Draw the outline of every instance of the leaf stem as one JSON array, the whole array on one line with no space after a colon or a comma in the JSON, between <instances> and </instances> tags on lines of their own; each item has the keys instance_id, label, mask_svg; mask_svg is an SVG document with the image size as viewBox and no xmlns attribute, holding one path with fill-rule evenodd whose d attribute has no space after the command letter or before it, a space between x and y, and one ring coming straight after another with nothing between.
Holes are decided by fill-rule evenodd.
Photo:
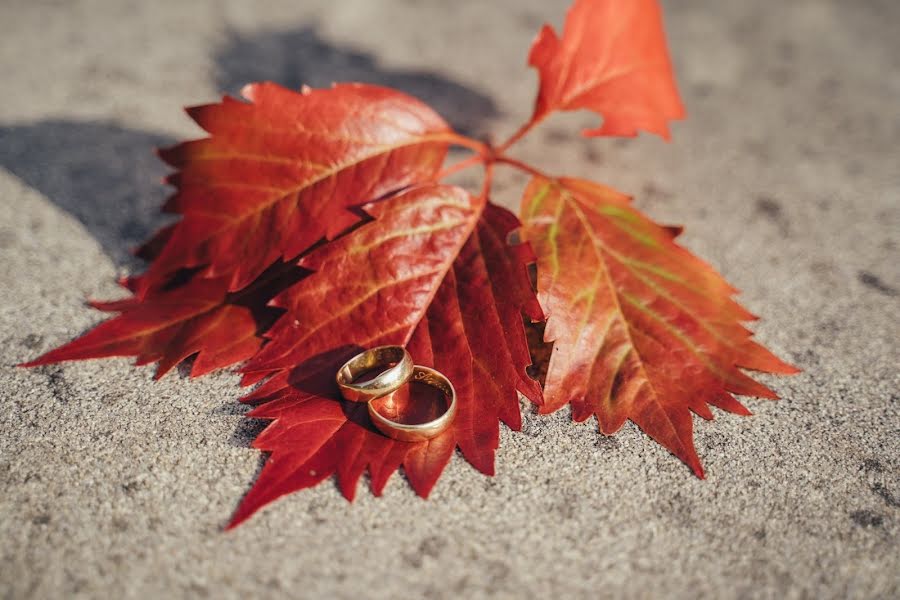
<instances>
[{"instance_id":1,"label":"leaf stem","mask_svg":"<svg viewBox=\"0 0 900 600\"><path fill-rule=\"evenodd\" d=\"M479 163L486 162L486 160L484 156L480 154L476 154L451 165L438 173L436 177L437 180L441 180L449 176Z\"/></svg>"},{"instance_id":2,"label":"leaf stem","mask_svg":"<svg viewBox=\"0 0 900 600\"><path fill-rule=\"evenodd\" d=\"M490 146L484 142L453 132L449 132L436 137L440 141L445 141L451 144L471 149L481 156L485 156L491 154Z\"/></svg>"},{"instance_id":3,"label":"leaf stem","mask_svg":"<svg viewBox=\"0 0 900 600\"><path fill-rule=\"evenodd\" d=\"M541 119L537 119L527 123L503 145L496 148L487 143L483 142L455 133L442 134L441 139L455 145L466 147L475 151L475 155L468 157L445 168L437 174L436 179L441 180L453 174L478 164L483 164L485 168L485 179L482 194L486 197L490 190L493 173L493 166L497 163L504 164L537 177L548 179L553 179L538 169L517 159L505 155L504 150L526 135Z\"/></svg>"},{"instance_id":4,"label":"leaf stem","mask_svg":"<svg viewBox=\"0 0 900 600\"><path fill-rule=\"evenodd\" d=\"M493 168L494 166L492 162L485 162L485 172L481 195L487 202L491 190L493 178Z\"/></svg>"},{"instance_id":5,"label":"leaf stem","mask_svg":"<svg viewBox=\"0 0 900 600\"><path fill-rule=\"evenodd\" d=\"M551 181L553 178L536 168L516 159L503 155L499 155L494 157L495 162L504 164L530 174L533 176L543 178Z\"/></svg>"},{"instance_id":6,"label":"leaf stem","mask_svg":"<svg viewBox=\"0 0 900 600\"><path fill-rule=\"evenodd\" d=\"M506 141L498 147L496 148L496 152L500 155L524 137L538 124L543 120L544 116L543 115L537 118L532 118L524 124Z\"/></svg>"}]
</instances>

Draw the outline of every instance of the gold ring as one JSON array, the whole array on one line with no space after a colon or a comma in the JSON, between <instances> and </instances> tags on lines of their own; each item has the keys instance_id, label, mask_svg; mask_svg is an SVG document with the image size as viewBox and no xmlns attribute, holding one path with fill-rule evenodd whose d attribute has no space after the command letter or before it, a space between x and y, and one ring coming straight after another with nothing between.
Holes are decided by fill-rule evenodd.
<instances>
[{"instance_id":1,"label":"gold ring","mask_svg":"<svg viewBox=\"0 0 900 600\"><path fill-rule=\"evenodd\" d=\"M355 402L365 402L394 392L409 380L413 373L413 361L408 352L402 346L381 346L364 351L349 360L337 371L336 379L341 395L347 400ZM361 375L379 367L386 367L383 371L375 377L367 381L359 383L353 382Z\"/></svg>"},{"instance_id":2,"label":"gold ring","mask_svg":"<svg viewBox=\"0 0 900 600\"><path fill-rule=\"evenodd\" d=\"M447 401L447 407L445 412L435 419L421 424L409 424L397 422L389 419L377 411L371 399L368 404L368 412L373 423L377 429L390 438L401 441L410 442L424 441L435 437L447 429L452 422L456 412L457 404L455 389L449 379L440 372L431 368L415 365L410 382L420 382L436 388L443 393Z\"/></svg>"}]
</instances>

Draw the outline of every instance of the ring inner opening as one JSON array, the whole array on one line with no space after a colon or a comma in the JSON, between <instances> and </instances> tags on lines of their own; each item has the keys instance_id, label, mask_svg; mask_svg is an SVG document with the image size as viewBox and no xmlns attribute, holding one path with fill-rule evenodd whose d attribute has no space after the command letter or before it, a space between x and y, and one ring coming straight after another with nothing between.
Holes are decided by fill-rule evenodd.
<instances>
[{"instance_id":1,"label":"ring inner opening","mask_svg":"<svg viewBox=\"0 0 900 600\"><path fill-rule=\"evenodd\" d=\"M412 381L391 394L371 401L373 408L380 414L393 422L410 425L416 425L425 423L435 420L447 411L449 402L447 395L440 389L425 383Z\"/></svg>"}]
</instances>

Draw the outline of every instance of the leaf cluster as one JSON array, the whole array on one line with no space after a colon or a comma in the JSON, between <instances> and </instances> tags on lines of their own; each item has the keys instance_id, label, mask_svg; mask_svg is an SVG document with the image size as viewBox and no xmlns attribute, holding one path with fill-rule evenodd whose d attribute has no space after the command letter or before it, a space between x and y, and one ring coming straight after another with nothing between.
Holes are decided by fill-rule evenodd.
<instances>
[{"instance_id":1,"label":"leaf cluster","mask_svg":"<svg viewBox=\"0 0 900 600\"><path fill-rule=\"evenodd\" d=\"M459 134L424 103L389 88L351 83L294 92L269 82L249 84L238 98L192 108L187 112L209 135L159 152L176 171L168 180L176 190L163 209L181 217L138 250L151 264L145 273L122 280L131 297L93 305L118 315L28 365L109 356L135 356L137 364L157 363L157 378L192 357L191 376L239 364L243 384L257 386L242 401L256 405L246 416L271 420L252 445L271 456L232 520L232 527L272 500L335 475L346 498L353 499L360 477L367 472L375 495L401 465L415 491L427 497L456 448L478 471L492 475L501 421L514 430L521 428L520 394L547 413L569 405L576 421L596 416L603 434L613 434L629 419L703 476L692 438L692 414L712 419L711 407L748 415L733 393L775 398L775 393L742 372L741 368L780 373L796 371L755 342L743 323L755 318L733 300L735 291L711 267L675 243L680 229L658 225L635 208L627 196L597 183L549 175L509 153L537 125L557 111L590 110L603 117L601 126L584 132L585 136L634 136L641 130L669 138L668 123L684 116L664 38L660 9L655 0L574 0L561 35L545 25L533 43L528 60L541 80L532 115L506 142L495 145ZM362 348L386 344L406 345L417 363L438 368L453 381L458 393L458 414L450 430L426 443L392 441L373 430L363 407L340 401L333 378L337 366ZM494 169L519 168L530 175L517 215L490 201ZM543 342L553 346L541 385L527 373L538 343L529 344L525 324L543 324ZM458 171L474 167L484 170L483 186L475 192L441 182ZM451 145L472 153L456 164L444 166Z\"/></svg>"}]
</instances>

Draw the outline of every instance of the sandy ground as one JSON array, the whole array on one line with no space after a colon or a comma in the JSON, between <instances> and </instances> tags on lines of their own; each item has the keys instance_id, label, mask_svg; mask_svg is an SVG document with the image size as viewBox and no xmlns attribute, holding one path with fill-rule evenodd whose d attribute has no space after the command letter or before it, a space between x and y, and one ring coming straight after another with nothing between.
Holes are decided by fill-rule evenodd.
<instances>
[{"instance_id":1,"label":"sandy ground","mask_svg":"<svg viewBox=\"0 0 900 600\"><path fill-rule=\"evenodd\" d=\"M541 21L560 22L566 2L545 0L476 2L335 0L270 2L56 2L7 0L0 7L0 62L4 81L0 123L0 598L277 597L381 598L574 597L896 598L900 593L900 405L898 399L900 139L900 4L890 1L666 2L670 41L690 119L675 126L673 144L646 135L634 141L583 140L572 134L594 120L582 114L550 121L519 149L519 156L544 163L548 171L589 176L636 195L638 204L659 220L686 224L685 241L743 290L742 300L764 319L756 326L760 340L806 371L792 378L765 378L785 399L778 403L749 399L750 419L728 415L696 424L697 447L709 474L704 482L630 424L615 438L600 437L594 424L573 425L566 411L543 419L526 411L523 433L504 431L494 479L483 477L456 456L428 502L417 498L398 474L381 500L364 491L352 506L328 483L279 501L231 534L221 529L260 469L261 456L247 446L260 424L242 421L235 376L225 373L192 382L177 372L153 384L150 371L118 358L25 371L12 366L71 338L101 319L82 300L116 295L115 275L137 267L126 251L161 222L155 208L167 194L152 147L199 134L179 107L209 101L251 79L271 79L290 85L362 78L401 87L430 100L455 124L471 132L507 135L530 110L535 78L524 66L527 48ZM509 176L499 180L503 202L515 203L522 180Z\"/></svg>"}]
</instances>

